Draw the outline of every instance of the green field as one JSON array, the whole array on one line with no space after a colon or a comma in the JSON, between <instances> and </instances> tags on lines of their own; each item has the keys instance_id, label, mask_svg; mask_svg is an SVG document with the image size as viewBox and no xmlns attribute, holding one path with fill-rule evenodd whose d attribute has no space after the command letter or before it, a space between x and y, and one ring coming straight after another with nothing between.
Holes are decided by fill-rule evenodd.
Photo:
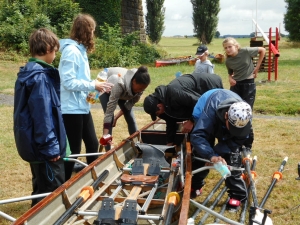
<instances>
[{"instance_id":1,"label":"green field","mask_svg":"<svg viewBox=\"0 0 300 225\"><path fill-rule=\"evenodd\" d=\"M279 41L279 55L278 80L274 81L274 72L270 82L267 81L268 73L259 73L256 80L257 86L257 93L254 108L254 115L253 124L255 136L252 153L258 157L257 168L256 189L259 201L263 197L267 190L272 178L273 172L277 171L285 156L289 158L283 173L283 179L278 182L266 203L265 208L272 210L271 216L274 225L295 225L300 223L300 215L299 211L300 199L299 191L300 183L294 178L298 177L297 165L300 160L299 150L300 136L300 57L299 44L290 43L283 39ZM0 153L2 157L0 167L2 174L0 178L0 200L24 196L31 194L31 175L28 163L22 161L17 152L15 146L12 127L12 120L13 106L0 105L1 115L0 119L2 127L0 131ZM148 65L151 77L151 83L137 106L142 106L143 98L154 91L155 87L161 84L167 84L173 79L176 72L189 73L193 72L193 67L188 65L178 65L166 67L156 68L152 65ZM198 44L195 38L162 38L159 47L165 50L172 57L186 55L194 55ZM26 62L0 60L0 93L13 95L14 84L19 67ZM31 207L29 201L0 205L0 210L14 217L18 217ZM127 136L125 120L121 119L114 130L115 143L117 143ZM206 180L207 184L203 190L203 196L196 200L201 202L211 189L213 185L219 178L218 174L212 172ZM103 113L101 109L92 109L93 116L97 133L100 138L102 127ZM225 88L229 88L226 69L224 64L215 64L215 73L222 77ZM150 122L150 117L142 111L136 111L135 113L139 129ZM222 44L222 39L216 39L208 47L211 54L223 53ZM237 39L242 46L249 46L249 39ZM0 217L0 224L10 224L10 223ZM91 71L94 78L101 68ZM0 59L4 58L1 52ZM214 221L210 217L209 222ZM191 206L191 211L195 207ZM228 215L233 217L236 215Z\"/></svg>"}]
</instances>

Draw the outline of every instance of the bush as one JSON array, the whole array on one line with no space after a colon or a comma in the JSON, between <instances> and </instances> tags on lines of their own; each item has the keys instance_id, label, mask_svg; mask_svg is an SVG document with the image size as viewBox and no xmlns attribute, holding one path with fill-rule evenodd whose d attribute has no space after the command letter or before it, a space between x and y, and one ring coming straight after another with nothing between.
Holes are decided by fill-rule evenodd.
<instances>
[{"instance_id":1,"label":"bush","mask_svg":"<svg viewBox=\"0 0 300 225\"><path fill-rule=\"evenodd\" d=\"M128 67L143 64L153 63L156 59L161 57L161 55L157 49L153 46L148 44L141 43L139 39L139 33L135 32L126 35L122 35L119 25L111 27L107 24L103 24L105 25L100 28L102 36L96 39L96 49L93 53L89 55L89 59L91 68L118 67Z\"/></svg>"},{"instance_id":2,"label":"bush","mask_svg":"<svg viewBox=\"0 0 300 225\"><path fill-rule=\"evenodd\" d=\"M28 57L29 55L28 39L33 30L38 28L45 27L56 33L58 37L62 38L68 35L74 16L79 13L79 5L70 0L58 0L48 1L30 0L17 0L12 3L4 3L4 1L0 1L0 46L4 52L8 49L18 52L20 55ZM135 32L126 35L122 35L121 29L118 24L111 26L104 22L104 26L100 26L101 36L96 39L96 49L93 53L89 55L90 67L95 69L100 68L117 66L120 67L130 67L144 64L153 63L157 58L161 58L161 53L165 54L154 46L140 42L139 32ZM60 53L57 53L56 58L52 64L57 67L59 63Z\"/></svg>"}]
</instances>

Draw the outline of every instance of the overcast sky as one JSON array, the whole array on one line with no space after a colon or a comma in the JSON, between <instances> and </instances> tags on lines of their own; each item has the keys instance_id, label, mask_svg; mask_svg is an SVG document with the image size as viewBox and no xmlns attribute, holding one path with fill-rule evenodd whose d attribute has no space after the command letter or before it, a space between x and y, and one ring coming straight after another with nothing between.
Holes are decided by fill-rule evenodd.
<instances>
[{"instance_id":1,"label":"overcast sky","mask_svg":"<svg viewBox=\"0 0 300 225\"><path fill-rule=\"evenodd\" d=\"M284 0L220 0L220 7L221 9L218 15L219 19L217 31L218 30L221 35L232 34L249 34L255 31L255 26L252 21L252 19L257 20L258 25L264 32L268 32L270 27L275 31L276 27L280 29L280 32L285 34L287 33L284 29L283 19L286 12L286 4ZM165 18L165 28L163 36L184 35L190 35L194 34L193 29L192 13L193 11L190 0L165 0L164 5L166 7ZM144 15L146 15L147 10L145 0L143 0Z\"/></svg>"}]
</instances>

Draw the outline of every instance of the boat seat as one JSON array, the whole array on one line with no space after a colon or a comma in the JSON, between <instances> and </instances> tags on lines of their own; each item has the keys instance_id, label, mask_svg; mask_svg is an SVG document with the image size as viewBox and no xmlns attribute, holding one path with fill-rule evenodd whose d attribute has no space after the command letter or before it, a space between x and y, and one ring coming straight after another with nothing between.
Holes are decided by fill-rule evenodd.
<instances>
[{"instance_id":1,"label":"boat seat","mask_svg":"<svg viewBox=\"0 0 300 225\"><path fill-rule=\"evenodd\" d=\"M131 183L143 185L149 184L153 185L152 184L156 183L159 177L158 175L156 176L139 175L135 175L123 174L121 177L121 182L125 184L133 184Z\"/></svg>"},{"instance_id":2,"label":"boat seat","mask_svg":"<svg viewBox=\"0 0 300 225\"><path fill-rule=\"evenodd\" d=\"M145 163L150 163L152 159L153 160L159 160L159 163L161 167L165 168L169 168L170 166L170 164L166 161L165 156L165 152L170 152L175 153L176 151L174 146L158 145L153 145L145 143L136 143L136 146L138 150L142 152L142 156L144 164Z\"/></svg>"}]
</instances>

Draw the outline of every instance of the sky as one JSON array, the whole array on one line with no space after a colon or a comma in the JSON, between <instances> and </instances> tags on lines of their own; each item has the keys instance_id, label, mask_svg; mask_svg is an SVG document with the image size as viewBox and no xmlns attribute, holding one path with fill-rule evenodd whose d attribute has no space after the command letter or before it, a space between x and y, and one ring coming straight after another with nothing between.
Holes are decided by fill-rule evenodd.
<instances>
[{"instance_id":1,"label":"sky","mask_svg":"<svg viewBox=\"0 0 300 225\"><path fill-rule=\"evenodd\" d=\"M287 34L284 28L283 19L286 12L286 4L284 0L220 0L220 11L218 15L219 19L217 31L218 30L222 36L228 34L235 35L240 34L245 35L254 32L256 27L251 19L254 19L263 32L268 32L270 27L275 33L276 26L280 31L280 33ZM194 29L192 17L193 10L191 0L164 0L164 7L166 8L165 15L165 28L163 36L186 35L194 35L193 29ZM147 13L146 0L143 0L143 4L144 16Z\"/></svg>"}]
</instances>

